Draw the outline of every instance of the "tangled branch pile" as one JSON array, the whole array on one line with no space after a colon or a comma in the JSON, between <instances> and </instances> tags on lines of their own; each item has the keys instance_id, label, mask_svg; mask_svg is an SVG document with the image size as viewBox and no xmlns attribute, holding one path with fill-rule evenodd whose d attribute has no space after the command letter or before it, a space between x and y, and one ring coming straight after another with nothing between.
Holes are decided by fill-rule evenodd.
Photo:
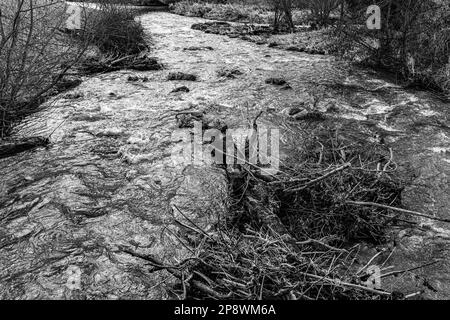
<instances>
[{"instance_id":1,"label":"tangled branch pile","mask_svg":"<svg viewBox=\"0 0 450 320\"><path fill-rule=\"evenodd\" d=\"M291 151L292 157L284 163L281 173L271 179L263 178L254 166L241 165L238 173L229 173L231 189L231 207L228 215L220 218L214 232L207 232L189 220L182 224L183 244L191 247L196 256L176 266L163 267L181 280L178 286L171 291L180 298L248 299L394 299L402 296L366 285L368 274L356 264L360 242L384 243L385 239L385 228L396 221L398 214L388 208L373 207L356 204L374 202L388 206L400 205L399 193L402 186L395 176L396 167L391 150L376 142L368 142L368 136L354 131L346 132L344 127L337 127L324 122L311 131L292 135L297 142Z\"/></svg>"},{"instance_id":2,"label":"tangled branch pile","mask_svg":"<svg viewBox=\"0 0 450 320\"><path fill-rule=\"evenodd\" d=\"M98 73L111 72L123 69L127 69L141 71L161 70L163 67L157 60L156 58L150 57L145 54L140 55L131 55L119 57L115 56L107 55L91 57L84 59L78 68L83 74L94 74Z\"/></svg>"},{"instance_id":3,"label":"tangled branch pile","mask_svg":"<svg viewBox=\"0 0 450 320\"><path fill-rule=\"evenodd\" d=\"M394 176L396 167L391 150L357 129L341 127L329 127L326 123L324 127L315 128L313 136L308 136L308 132L303 133L307 138L301 142L303 147L297 147L283 174L285 178L280 182L272 182L271 189L280 204L279 215L297 236L316 239L326 236L334 238L333 244L360 241L379 243L384 241L384 227L390 222L392 217L385 213L371 208L354 206L351 202L361 201L396 206L400 205L401 182Z\"/></svg>"},{"instance_id":4,"label":"tangled branch pile","mask_svg":"<svg viewBox=\"0 0 450 320\"><path fill-rule=\"evenodd\" d=\"M384 241L384 228L395 218L384 210L351 205L347 201L353 200L376 202L392 205L399 204L399 193L400 187L393 174L395 167L391 153L376 143L372 144L346 136L336 128L325 127L317 130L313 136L304 134L302 145L283 169L283 173L270 183L260 178L252 167L242 168L240 173L232 178L232 197L234 201L230 216L225 219L218 228L217 234L207 237L197 246L199 263L193 272L194 277L201 277L210 288L224 296L235 299L279 298L304 299L367 299L389 297L389 293L379 290L372 290L364 285L364 277L359 278L355 275L353 263L357 253L354 243L364 241L378 243ZM194 296L202 293L193 291Z\"/></svg>"}]
</instances>

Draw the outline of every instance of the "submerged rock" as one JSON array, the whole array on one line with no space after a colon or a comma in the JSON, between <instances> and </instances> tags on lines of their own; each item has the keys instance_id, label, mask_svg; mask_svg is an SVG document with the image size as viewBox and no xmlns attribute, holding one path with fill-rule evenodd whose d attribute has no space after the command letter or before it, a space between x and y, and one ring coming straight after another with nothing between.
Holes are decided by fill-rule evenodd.
<instances>
[{"instance_id":1,"label":"submerged rock","mask_svg":"<svg viewBox=\"0 0 450 320\"><path fill-rule=\"evenodd\" d=\"M207 50L211 51L215 49L214 48L210 46L190 46L192 47L187 47L182 50L187 51L200 51Z\"/></svg>"},{"instance_id":2,"label":"submerged rock","mask_svg":"<svg viewBox=\"0 0 450 320\"><path fill-rule=\"evenodd\" d=\"M170 72L167 78L170 81L182 80L187 81L197 81L198 77L196 75L192 74L185 73L181 72Z\"/></svg>"},{"instance_id":3,"label":"submerged rock","mask_svg":"<svg viewBox=\"0 0 450 320\"><path fill-rule=\"evenodd\" d=\"M178 87L172 90L171 93L183 92L187 93L191 91L190 90L189 88L185 86L180 86L182 87Z\"/></svg>"},{"instance_id":4,"label":"submerged rock","mask_svg":"<svg viewBox=\"0 0 450 320\"><path fill-rule=\"evenodd\" d=\"M83 97L83 93L81 92L70 92L66 94L62 97L64 98L67 99L78 99Z\"/></svg>"},{"instance_id":5,"label":"submerged rock","mask_svg":"<svg viewBox=\"0 0 450 320\"><path fill-rule=\"evenodd\" d=\"M131 82L135 82L139 81L139 77L135 76L129 76L127 79L127 81Z\"/></svg>"},{"instance_id":6,"label":"submerged rock","mask_svg":"<svg viewBox=\"0 0 450 320\"><path fill-rule=\"evenodd\" d=\"M127 79L127 81L132 82L139 82L137 81L147 82L149 81L148 77L131 76L130 75Z\"/></svg>"},{"instance_id":7,"label":"submerged rock","mask_svg":"<svg viewBox=\"0 0 450 320\"><path fill-rule=\"evenodd\" d=\"M297 107L293 107L288 110L288 115L292 116L296 115L301 112L304 111L306 111L304 107L305 107L305 104L303 103Z\"/></svg>"},{"instance_id":8,"label":"submerged rock","mask_svg":"<svg viewBox=\"0 0 450 320\"><path fill-rule=\"evenodd\" d=\"M269 78L265 80L266 85L267 84L270 84L279 86L286 85L287 83L287 81L285 79L281 78Z\"/></svg>"},{"instance_id":9,"label":"submerged rock","mask_svg":"<svg viewBox=\"0 0 450 320\"><path fill-rule=\"evenodd\" d=\"M302 52L306 51L305 50L305 48L294 46L290 46L286 48L287 51Z\"/></svg>"},{"instance_id":10,"label":"submerged rock","mask_svg":"<svg viewBox=\"0 0 450 320\"><path fill-rule=\"evenodd\" d=\"M318 111L311 111L303 110L295 115L294 118L296 120L301 120L318 121L322 121L326 120L326 116L322 113Z\"/></svg>"},{"instance_id":11,"label":"submerged rock","mask_svg":"<svg viewBox=\"0 0 450 320\"><path fill-rule=\"evenodd\" d=\"M220 77L232 79L237 78L235 77L241 75L244 73L235 67L222 67L224 68L220 68L217 72L217 75Z\"/></svg>"}]
</instances>

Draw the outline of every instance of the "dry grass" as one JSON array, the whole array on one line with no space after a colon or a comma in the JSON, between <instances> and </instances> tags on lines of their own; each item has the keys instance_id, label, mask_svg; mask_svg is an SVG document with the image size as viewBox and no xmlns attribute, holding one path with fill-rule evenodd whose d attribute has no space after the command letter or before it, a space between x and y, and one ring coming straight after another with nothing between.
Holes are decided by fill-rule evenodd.
<instances>
[{"instance_id":1,"label":"dry grass","mask_svg":"<svg viewBox=\"0 0 450 320\"><path fill-rule=\"evenodd\" d=\"M131 9L123 6L119 6L114 2L103 0L98 0L99 9L93 12L87 27L88 36L91 43L97 47L104 54L119 56L126 56L132 54L137 54L147 49L150 39L145 34L141 23L135 20L136 13Z\"/></svg>"},{"instance_id":2,"label":"dry grass","mask_svg":"<svg viewBox=\"0 0 450 320\"><path fill-rule=\"evenodd\" d=\"M174 13L182 15L199 17L216 20L241 22L261 24L273 24L274 20L274 13L273 9L267 2L263 2L250 4L241 2L235 3L229 3L223 4L204 1L181 1L170 5L170 9ZM308 18L308 13L302 10L293 10L293 20L295 24L304 24Z\"/></svg>"},{"instance_id":3,"label":"dry grass","mask_svg":"<svg viewBox=\"0 0 450 320\"><path fill-rule=\"evenodd\" d=\"M293 51L301 51L314 54L315 53L320 53L331 54L335 52L332 46L332 33L330 29L320 29L322 30L299 32L291 34L275 35L271 36L268 40L269 44L280 46Z\"/></svg>"}]
</instances>

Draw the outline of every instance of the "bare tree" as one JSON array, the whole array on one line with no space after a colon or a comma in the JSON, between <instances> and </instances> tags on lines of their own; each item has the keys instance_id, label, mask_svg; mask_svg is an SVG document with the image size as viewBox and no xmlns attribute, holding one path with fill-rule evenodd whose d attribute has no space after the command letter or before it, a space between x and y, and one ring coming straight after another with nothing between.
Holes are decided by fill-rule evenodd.
<instances>
[{"instance_id":1,"label":"bare tree","mask_svg":"<svg viewBox=\"0 0 450 320\"><path fill-rule=\"evenodd\" d=\"M329 25L331 13L339 7L339 5L343 5L341 0L305 0L306 5L311 11L311 15L313 22L318 27L325 27Z\"/></svg>"},{"instance_id":2,"label":"bare tree","mask_svg":"<svg viewBox=\"0 0 450 320\"><path fill-rule=\"evenodd\" d=\"M292 13L293 5L292 0L270 0L272 6L274 10L274 20L273 25L274 31L278 31L280 27L284 25L287 26L290 32L294 32L295 28L292 17Z\"/></svg>"},{"instance_id":3,"label":"bare tree","mask_svg":"<svg viewBox=\"0 0 450 320\"><path fill-rule=\"evenodd\" d=\"M346 53L350 51L357 54L359 58L363 57L367 61L386 67L407 79L429 86L436 87L449 91L450 85L448 78L450 47L450 5L449 1L433 0L416 1L412 0L389 0L365 1L346 0L348 13L343 19L338 31L340 35L338 38L339 46ZM381 30L368 30L365 24L367 18L366 11L369 4L375 4L379 6L381 11Z\"/></svg>"},{"instance_id":4,"label":"bare tree","mask_svg":"<svg viewBox=\"0 0 450 320\"><path fill-rule=\"evenodd\" d=\"M25 115L38 105L49 91L58 83L67 71L84 53L86 46L76 42L61 31L65 28L67 17L65 3L60 1L50 0L15 0L0 3L0 138L7 134L13 122Z\"/></svg>"}]
</instances>

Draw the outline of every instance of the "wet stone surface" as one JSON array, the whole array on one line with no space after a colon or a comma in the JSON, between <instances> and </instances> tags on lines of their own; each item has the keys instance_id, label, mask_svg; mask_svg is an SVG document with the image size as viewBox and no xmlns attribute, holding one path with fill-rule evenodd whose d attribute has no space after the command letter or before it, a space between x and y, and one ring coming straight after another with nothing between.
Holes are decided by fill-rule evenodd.
<instances>
[{"instance_id":1,"label":"wet stone surface","mask_svg":"<svg viewBox=\"0 0 450 320\"><path fill-rule=\"evenodd\" d=\"M450 142L448 105L423 92L408 92L373 73L352 67L331 57L283 51L240 40L191 29L191 25L205 20L155 12L140 16L145 29L153 35L155 46L153 54L166 66L164 70L144 72L125 70L86 78L79 87L56 98L45 112L36 115L28 125L17 132L19 136L31 131L30 126L45 126L47 135L54 130L50 146L0 160L0 298L36 299L40 298L67 299L170 298L163 285L175 281L166 271L150 273L144 261L123 252L121 248L125 246L143 254L151 254L168 263L178 263L190 255L175 236L178 222L188 217L207 230L226 209L227 183L223 170L209 166L186 166L172 162L171 151L181 143L172 139L172 133L178 129L177 112L188 110L198 111L230 128L246 125L263 109L262 121L278 127L295 107L339 120L358 122L394 149L395 159L409 184L402 196L405 206L410 209L449 218L449 202ZM424 220L421 229L402 230L394 235L399 239L391 263L401 270L434 259L443 259L443 263L383 282L385 290L425 291L426 298L450 298L449 226ZM198 81L167 80L172 71L198 75ZM238 77L225 80L216 73L223 68L243 71ZM269 78L283 78L291 86L290 91L264 82ZM181 94L170 93L183 86L190 87ZM290 119L291 125L308 119ZM128 81L129 76L149 81ZM210 47L215 50L184 50Z\"/></svg>"}]
</instances>

